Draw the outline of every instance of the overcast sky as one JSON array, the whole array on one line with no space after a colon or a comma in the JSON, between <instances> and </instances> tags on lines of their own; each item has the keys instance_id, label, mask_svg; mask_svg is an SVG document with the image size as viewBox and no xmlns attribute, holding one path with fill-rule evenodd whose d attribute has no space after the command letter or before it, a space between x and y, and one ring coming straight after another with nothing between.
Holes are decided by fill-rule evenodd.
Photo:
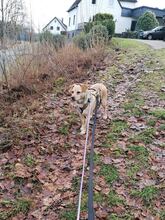
<instances>
[{"instance_id":1,"label":"overcast sky","mask_svg":"<svg viewBox=\"0 0 165 220\"><path fill-rule=\"evenodd\" d=\"M30 18L30 13L36 30L40 29L41 30L50 20L56 16L60 18L64 17L64 23L68 24L66 23L68 22L67 15L67 10L75 0L24 0L26 4L26 7ZM154 7L165 8L165 0L138 0L138 4L139 6L142 5ZM31 10L31 14L30 12Z\"/></svg>"}]
</instances>

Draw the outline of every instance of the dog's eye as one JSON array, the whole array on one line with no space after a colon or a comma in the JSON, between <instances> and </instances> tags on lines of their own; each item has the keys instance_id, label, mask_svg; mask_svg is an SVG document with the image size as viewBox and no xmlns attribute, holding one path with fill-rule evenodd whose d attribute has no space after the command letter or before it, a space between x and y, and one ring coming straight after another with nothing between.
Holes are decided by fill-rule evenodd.
<instances>
[{"instance_id":1,"label":"dog's eye","mask_svg":"<svg viewBox=\"0 0 165 220\"><path fill-rule=\"evenodd\" d=\"M80 94L80 91L77 91L77 94Z\"/></svg>"}]
</instances>

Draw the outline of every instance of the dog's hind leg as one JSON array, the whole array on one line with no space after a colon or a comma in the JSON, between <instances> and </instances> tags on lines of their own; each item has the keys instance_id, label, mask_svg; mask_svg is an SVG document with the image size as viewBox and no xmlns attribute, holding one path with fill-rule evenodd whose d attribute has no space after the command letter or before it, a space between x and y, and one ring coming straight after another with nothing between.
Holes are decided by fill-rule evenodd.
<instances>
[{"instance_id":1,"label":"dog's hind leg","mask_svg":"<svg viewBox=\"0 0 165 220\"><path fill-rule=\"evenodd\" d=\"M102 103L104 113L103 114L103 119L107 119L108 115L107 114L108 109L107 108L107 96L103 97L103 98L101 102L101 105Z\"/></svg>"}]
</instances>

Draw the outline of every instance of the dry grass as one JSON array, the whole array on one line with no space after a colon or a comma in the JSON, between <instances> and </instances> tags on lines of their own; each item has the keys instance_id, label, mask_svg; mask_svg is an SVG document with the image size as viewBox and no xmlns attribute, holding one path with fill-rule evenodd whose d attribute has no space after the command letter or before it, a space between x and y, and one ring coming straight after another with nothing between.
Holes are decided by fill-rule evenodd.
<instances>
[{"instance_id":1,"label":"dry grass","mask_svg":"<svg viewBox=\"0 0 165 220\"><path fill-rule=\"evenodd\" d=\"M84 51L78 48L72 44L68 44L63 47L57 51L52 45L48 45L36 43L26 45L24 48L21 48L22 52L18 55L18 52L13 50L14 57L18 57L11 61L7 71L9 84L11 93L20 93L13 98L20 98L24 94L30 94L36 92L45 92L46 89L50 89L52 84L57 77L63 77L67 79L67 81L72 80L80 79L86 77L89 70L99 62L103 60L104 54L104 49L98 48L91 49Z\"/></svg>"}]
</instances>

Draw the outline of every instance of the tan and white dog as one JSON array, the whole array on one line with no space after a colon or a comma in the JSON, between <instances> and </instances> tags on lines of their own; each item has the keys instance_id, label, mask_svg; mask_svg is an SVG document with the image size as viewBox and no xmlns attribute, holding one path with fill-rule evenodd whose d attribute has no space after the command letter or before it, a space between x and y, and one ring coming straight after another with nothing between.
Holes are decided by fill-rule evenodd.
<instances>
[{"instance_id":1,"label":"tan and white dog","mask_svg":"<svg viewBox=\"0 0 165 220\"><path fill-rule=\"evenodd\" d=\"M98 83L91 86L89 86L85 84L73 84L70 88L69 93L70 91L72 100L78 109L81 119L81 123L80 134L86 134L87 118L89 110L89 106L91 105L91 109L90 118L92 118L94 111L96 107L96 97L98 96L99 101L102 106L104 111L103 115L103 119L107 119L107 89L104 84L100 83Z\"/></svg>"}]
</instances>

